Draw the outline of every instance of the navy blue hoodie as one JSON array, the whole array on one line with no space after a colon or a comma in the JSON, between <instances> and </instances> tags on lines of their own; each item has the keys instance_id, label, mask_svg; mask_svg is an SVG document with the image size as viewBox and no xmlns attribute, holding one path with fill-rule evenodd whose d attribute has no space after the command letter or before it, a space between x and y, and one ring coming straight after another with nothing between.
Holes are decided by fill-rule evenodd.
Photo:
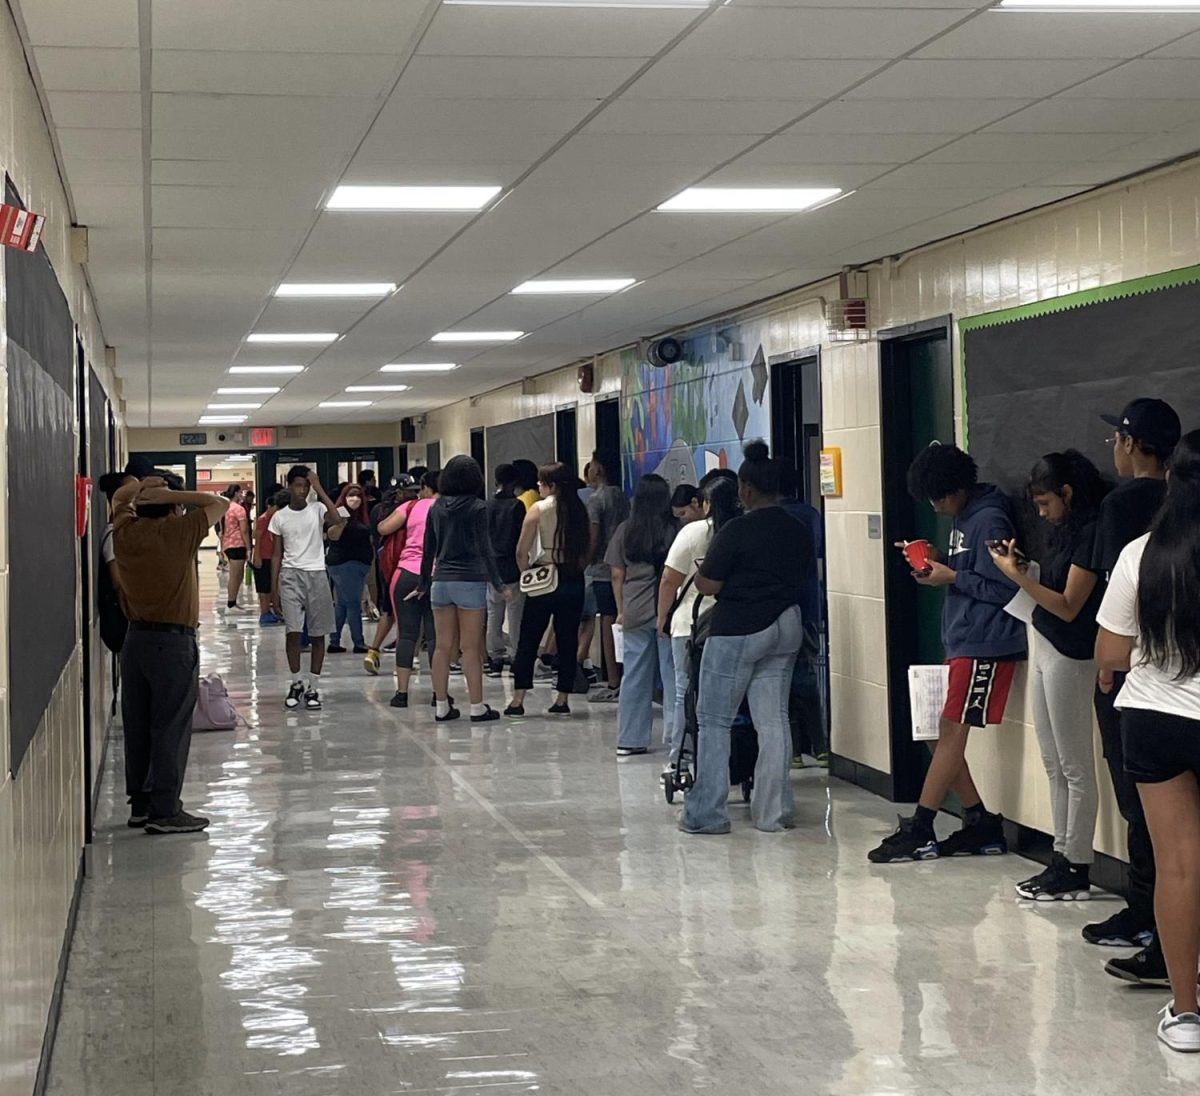
<instances>
[{"instance_id":1,"label":"navy blue hoodie","mask_svg":"<svg viewBox=\"0 0 1200 1096\"><path fill-rule=\"evenodd\" d=\"M947 658L1025 658L1027 653L1027 625L1003 611L1019 589L996 567L987 547L987 540L1010 539L1016 535L1010 504L1005 495L993 485L981 484L973 491L967 506L956 519L951 533L948 566L958 573L956 581L948 587L943 613L943 641Z\"/></svg>"}]
</instances>

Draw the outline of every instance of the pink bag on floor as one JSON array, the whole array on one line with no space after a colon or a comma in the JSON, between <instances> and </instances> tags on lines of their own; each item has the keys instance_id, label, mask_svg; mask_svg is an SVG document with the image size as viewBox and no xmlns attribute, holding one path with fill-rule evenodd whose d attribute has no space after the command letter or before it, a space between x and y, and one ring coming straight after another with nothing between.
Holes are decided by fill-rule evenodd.
<instances>
[{"instance_id":1,"label":"pink bag on floor","mask_svg":"<svg viewBox=\"0 0 1200 1096\"><path fill-rule=\"evenodd\" d=\"M215 673L200 678L198 685L198 694L193 716L192 731L227 731L236 729L240 718L230 699L221 677Z\"/></svg>"}]
</instances>

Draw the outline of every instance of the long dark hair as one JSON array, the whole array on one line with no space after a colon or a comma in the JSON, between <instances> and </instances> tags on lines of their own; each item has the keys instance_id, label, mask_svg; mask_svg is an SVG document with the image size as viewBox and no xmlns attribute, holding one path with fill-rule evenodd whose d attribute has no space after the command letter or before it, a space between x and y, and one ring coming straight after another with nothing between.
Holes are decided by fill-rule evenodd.
<instances>
[{"instance_id":1,"label":"long dark hair","mask_svg":"<svg viewBox=\"0 0 1200 1096\"><path fill-rule=\"evenodd\" d=\"M578 480L576 474L563 463L557 462L541 466L538 470L538 480L555 488L555 502L557 513L557 525L554 548L556 557L568 571L581 571L585 565L590 545L591 528L586 506L578 495Z\"/></svg>"},{"instance_id":2,"label":"long dark hair","mask_svg":"<svg viewBox=\"0 0 1200 1096\"><path fill-rule=\"evenodd\" d=\"M1039 532L1046 547L1055 550L1069 547L1082 527L1096 519L1102 502L1109 490L1109 486L1096 466L1085 456L1074 448L1065 451L1046 454L1032 467L1028 487L1028 494L1031 501L1036 495L1053 494L1063 498L1066 488L1071 487L1071 499L1066 504L1066 520L1060 525L1046 528L1046 522L1039 522Z\"/></svg>"},{"instance_id":3,"label":"long dark hair","mask_svg":"<svg viewBox=\"0 0 1200 1096\"><path fill-rule=\"evenodd\" d=\"M1173 455L1165 503L1154 521L1141 563L1138 590L1138 619L1145 660L1162 670L1179 663L1178 681L1200 674L1200 430L1184 435Z\"/></svg>"},{"instance_id":4,"label":"long dark hair","mask_svg":"<svg viewBox=\"0 0 1200 1096\"><path fill-rule=\"evenodd\" d=\"M741 513L736 479L731 476L722 476L713 479L704 490L704 495L709 504L709 518L714 536L726 524Z\"/></svg>"},{"instance_id":5,"label":"long dark hair","mask_svg":"<svg viewBox=\"0 0 1200 1096\"><path fill-rule=\"evenodd\" d=\"M345 507L351 514L350 520L355 521L365 526L371 523L367 512L369 508L368 501L363 487L357 484L349 484L342 489L335 503L336 507ZM362 501L356 509L350 510L346 501L351 494L357 494Z\"/></svg>"},{"instance_id":6,"label":"long dark hair","mask_svg":"<svg viewBox=\"0 0 1200 1096\"><path fill-rule=\"evenodd\" d=\"M626 526L624 538L625 557L631 562L649 563L660 569L664 564L672 537L678 526L671 509L671 490L666 480L657 474L649 473L640 478L632 502L631 515Z\"/></svg>"}]
</instances>

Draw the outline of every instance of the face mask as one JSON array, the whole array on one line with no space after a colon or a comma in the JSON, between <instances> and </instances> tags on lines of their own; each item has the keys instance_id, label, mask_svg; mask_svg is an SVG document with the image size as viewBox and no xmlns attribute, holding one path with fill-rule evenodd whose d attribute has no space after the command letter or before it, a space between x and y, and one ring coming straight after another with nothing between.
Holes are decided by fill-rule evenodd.
<instances>
[{"instance_id":1,"label":"face mask","mask_svg":"<svg viewBox=\"0 0 1200 1096\"><path fill-rule=\"evenodd\" d=\"M345 501L347 507L352 510L356 509L362 504L362 498L359 496L348 496Z\"/></svg>"}]
</instances>

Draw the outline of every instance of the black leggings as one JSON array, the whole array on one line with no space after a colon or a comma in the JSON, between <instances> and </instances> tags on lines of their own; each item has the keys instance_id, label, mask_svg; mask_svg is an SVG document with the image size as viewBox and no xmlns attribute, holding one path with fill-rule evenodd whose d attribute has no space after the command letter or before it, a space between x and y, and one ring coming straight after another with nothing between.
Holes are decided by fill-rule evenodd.
<instances>
[{"instance_id":1,"label":"black leggings","mask_svg":"<svg viewBox=\"0 0 1200 1096\"><path fill-rule=\"evenodd\" d=\"M401 568L396 579L393 594L393 611L396 618L398 635L395 650L397 667L411 669L419 638L423 629L425 641L431 651L435 644L435 630L431 602L428 595L418 599L405 600L407 595L420 587L420 576Z\"/></svg>"},{"instance_id":2,"label":"black leggings","mask_svg":"<svg viewBox=\"0 0 1200 1096\"><path fill-rule=\"evenodd\" d=\"M533 672L539 645L549 623L553 620L558 656L558 693L571 693L575 683L577 667L576 654L579 641L578 636L585 591L583 574L565 575L560 572L558 588L555 592L536 597L527 596L524 604L519 642L513 665L514 689L527 690L533 687Z\"/></svg>"}]
</instances>

